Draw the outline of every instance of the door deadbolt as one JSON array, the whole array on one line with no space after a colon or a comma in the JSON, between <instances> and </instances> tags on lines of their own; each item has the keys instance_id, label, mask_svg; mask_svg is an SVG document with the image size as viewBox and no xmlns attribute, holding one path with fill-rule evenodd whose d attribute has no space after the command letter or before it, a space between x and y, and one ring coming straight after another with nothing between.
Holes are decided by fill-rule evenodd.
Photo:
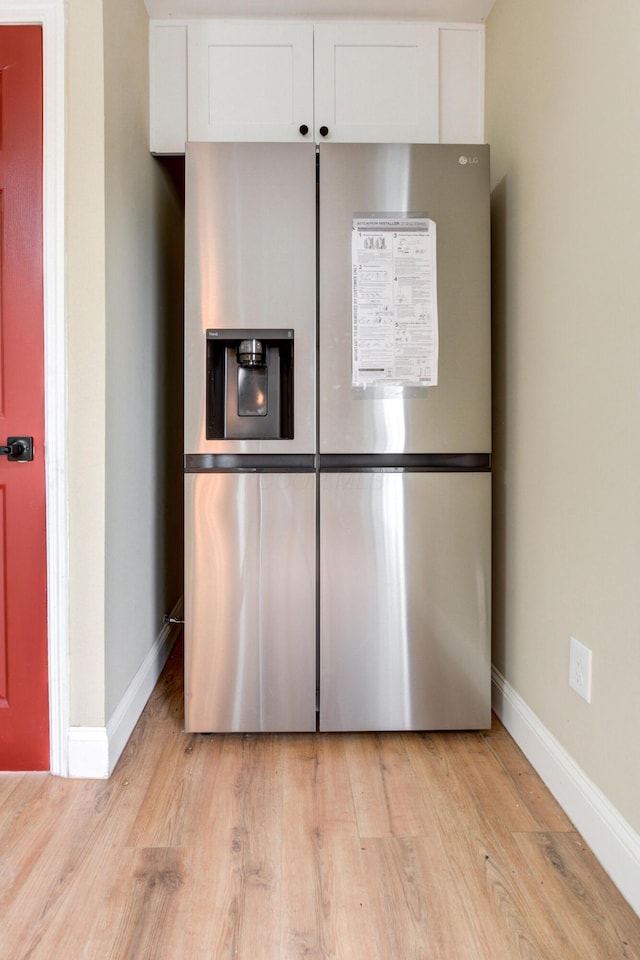
<instances>
[{"instance_id":1,"label":"door deadbolt","mask_svg":"<svg viewBox=\"0 0 640 960\"><path fill-rule=\"evenodd\" d=\"M12 462L27 462L33 460L33 437L8 437L6 446L0 446L0 455L6 455L8 460Z\"/></svg>"}]
</instances>

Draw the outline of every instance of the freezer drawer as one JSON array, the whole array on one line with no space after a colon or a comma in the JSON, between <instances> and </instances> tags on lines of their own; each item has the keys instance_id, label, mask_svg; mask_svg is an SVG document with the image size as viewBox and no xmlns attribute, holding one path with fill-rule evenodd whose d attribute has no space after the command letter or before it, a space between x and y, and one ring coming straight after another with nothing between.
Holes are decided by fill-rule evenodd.
<instances>
[{"instance_id":1,"label":"freezer drawer","mask_svg":"<svg viewBox=\"0 0 640 960\"><path fill-rule=\"evenodd\" d=\"M186 730L204 732L312 731L316 729L315 579L315 477L313 473L205 473L185 475L185 704Z\"/></svg>"},{"instance_id":2,"label":"freezer drawer","mask_svg":"<svg viewBox=\"0 0 640 960\"><path fill-rule=\"evenodd\" d=\"M487 728L490 724L490 475L486 473L427 473L373 472L320 475L320 728L325 731Z\"/></svg>"}]
</instances>

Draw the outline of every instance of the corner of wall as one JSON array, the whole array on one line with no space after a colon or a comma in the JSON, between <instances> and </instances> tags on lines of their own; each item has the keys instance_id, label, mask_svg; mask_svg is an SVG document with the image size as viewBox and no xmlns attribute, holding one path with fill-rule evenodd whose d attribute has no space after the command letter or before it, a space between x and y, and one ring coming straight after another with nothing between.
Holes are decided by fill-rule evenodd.
<instances>
[{"instance_id":1,"label":"corner of wall","mask_svg":"<svg viewBox=\"0 0 640 960\"><path fill-rule=\"evenodd\" d=\"M69 730L68 747L68 776L72 778L105 779L111 775L158 680L176 639L177 632L174 626L169 623L164 626L105 727L72 726ZM176 619L181 618L183 602L181 597L169 616Z\"/></svg>"},{"instance_id":2,"label":"corner of wall","mask_svg":"<svg viewBox=\"0 0 640 960\"><path fill-rule=\"evenodd\" d=\"M586 775L570 755L552 735L499 671L494 667L492 672L493 690L493 710L574 824L601 864L635 912L640 916L640 838L608 799Z\"/></svg>"}]
</instances>

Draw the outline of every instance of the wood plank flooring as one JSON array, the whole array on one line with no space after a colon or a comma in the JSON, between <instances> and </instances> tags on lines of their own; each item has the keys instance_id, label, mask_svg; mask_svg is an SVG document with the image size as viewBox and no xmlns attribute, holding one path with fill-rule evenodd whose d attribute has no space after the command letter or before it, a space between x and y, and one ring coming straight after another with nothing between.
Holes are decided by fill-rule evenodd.
<instances>
[{"instance_id":1,"label":"wood plank flooring","mask_svg":"<svg viewBox=\"0 0 640 960\"><path fill-rule=\"evenodd\" d=\"M0 774L0 959L5 960L274 960L513 960L605 960L619 957L640 959L640 923L498 721L485 733L306 735L189 735L182 732L182 650L177 646L110 781L68 781L40 774Z\"/></svg>"}]
</instances>

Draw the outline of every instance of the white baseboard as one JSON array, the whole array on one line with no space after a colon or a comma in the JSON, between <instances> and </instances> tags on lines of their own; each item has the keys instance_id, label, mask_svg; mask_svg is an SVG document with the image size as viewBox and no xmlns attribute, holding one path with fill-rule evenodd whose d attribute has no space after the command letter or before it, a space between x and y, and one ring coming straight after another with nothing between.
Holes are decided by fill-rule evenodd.
<instances>
[{"instance_id":1,"label":"white baseboard","mask_svg":"<svg viewBox=\"0 0 640 960\"><path fill-rule=\"evenodd\" d=\"M105 727L70 727L68 742L68 776L74 778L102 779L110 776L154 688L176 639L176 631L173 625L166 623L137 672L109 721ZM181 598L170 614L176 619L181 616L182 604Z\"/></svg>"},{"instance_id":2,"label":"white baseboard","mask_svg":"<svg viewBox=\"0 0 640 960\"><path fill-rule=\"evenodd\" d=\"M73 726L69 728L67 753L68 761L68 767L67 776L74 778L99 779L109 777L109 747L106 727L85 727Z\"/></svg>"},{"instance_id":3,"label":"white baseboard","mask_svg":"<svg viewBox=\"0 0 640 960\"><path fill-rule=\"evenodd\" d=\"M499 672L492 668L493 694L493 709L508 731L564 810L633 910L640 916L640 837L631 827L607 798L582 770Z\"/></svg>"}]
</instances>

